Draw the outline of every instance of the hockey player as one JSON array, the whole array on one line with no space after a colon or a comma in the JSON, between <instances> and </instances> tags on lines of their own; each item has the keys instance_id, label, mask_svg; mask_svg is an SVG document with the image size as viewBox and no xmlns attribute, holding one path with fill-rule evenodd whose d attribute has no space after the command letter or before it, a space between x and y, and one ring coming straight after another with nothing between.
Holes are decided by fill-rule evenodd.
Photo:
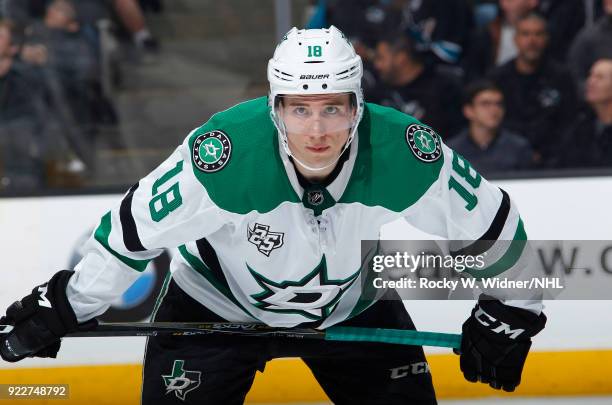
<instances>
[{"instance_id":1,"label":"hockey player","mask_svg":"<svg viewBox=\"0 0 612 405\"><path fill-rule=\"evenodd\" d=\"M14 362L28 356L55 357L64 334L87 326L126 290L164 247L178 248L153 316L156 321L222 321L263 323L279 327L306 325L323 329L335 325L413 329L413 325L400 300L368 300L362 295L360 240L377 239L381 225L402 218L424 231L450 239L523 240L527 237L517 210L506 193L483 179L464 159L445 146L433 129L396 110L364 103L361 90L362 62L342 33L333 26L329 29L291 30L278 45L268 66L269 96L248 101L217 114L199 128L195 129L166 161L130 189L116 207L104 215L87 245L87 252L74 271L61 271L20 301L11 305L1 323L14 323L14 329L0 344L2 359ZM257 370L262 370L267 360L279 357L302 357L333 402L343 404L436 404L429 368L421 347L380 344L206 336L202 337L155 337L148 340L144 363L142 404L242 404ZM532 337L545 326L540 302L501 301L482 296L463 327L460 365L466 379L511 391L518 385ZM520 250L482 270L483 277L520 271Z\"/></svg>"}]
</instances>

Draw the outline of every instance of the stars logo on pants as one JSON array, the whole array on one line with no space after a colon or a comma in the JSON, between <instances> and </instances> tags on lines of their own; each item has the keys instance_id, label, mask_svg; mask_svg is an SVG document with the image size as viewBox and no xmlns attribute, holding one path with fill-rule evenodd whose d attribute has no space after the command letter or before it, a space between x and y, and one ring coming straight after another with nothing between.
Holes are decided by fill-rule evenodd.
<instances>
[{"instance_id":1,"label":"stars logo on pants","mask_svg":"<svg viewBox=\"0 0 612 405\"><path fill-rule=\"evenodd\" d=\"M172 371L170 375L162 375L163 380L166 387L166 394L174 392L177 398L184 401L188 393L199 387L201 383L201 372L197 371L184 370L184 360L175 360L174 362Z\"/></svg>"}]
</instances>

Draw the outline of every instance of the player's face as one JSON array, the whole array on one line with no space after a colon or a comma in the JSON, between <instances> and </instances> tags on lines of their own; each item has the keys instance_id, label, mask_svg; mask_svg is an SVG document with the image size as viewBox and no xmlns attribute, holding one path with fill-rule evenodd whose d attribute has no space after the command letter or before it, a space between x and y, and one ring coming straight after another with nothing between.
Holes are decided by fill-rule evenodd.
<instances>
[{"instance_id":1,"label":"player's face","mask_svg":"<svg viewBox=\"0 0 612 405\"><path fill-rule=\"evenodd\" d=\"M74 10L70 4L61 1L57 1L50 4L48 8L45 17L45 25L50 28L61 29L67 29L74 20Z\"/></svg>"},{"instance_id":2,"label":"player's face","mask_svg":"<svg viewBox=\"0 0 612 405\"><path fill-rule=\"evenodd\" d=\"M530 18L520 22L516 29L515 40L518 50L519 56L529 62L535 62L540 60L547 45L548 40L548 36L545 22L537 18Z\"/></svg>"},{"instance_id":3,"label":"player's face","mask_svg":"<svg viewBox=\"0 0 612 405\"><path fill-rule=\"evenodd\" d=\"M499 127L504 115L504 110L503 97L500 92L491 90L485 90L475 96L473 102L464 108L464 114L470 121L490 130L495 130Z\"/></svg>"},{"instance_id":4,"label":"player's face","mask_svg":"<svg viewBox=\"0 0 612 405\"><path fill-rule=\"evenodd\" d=\"M595 63L591 69L586 85L585 97L588 103L601 103L610 102L612 99L612 59L608 59L606 60L601 60Z\"/></svg>"},{"instance_id":5,"label":"player's face","mask_svg":"<svg viewBox=\"0 0 612 405\"><path fill-rule=\"evenodd\" d=\"M393 51L391 47L387 42L382 41L377 44L374 65L381 79L386 83L391 85L395 84L398 69L401 64L401 53Z\"/></svg>"},{"instance_id":6,"label":"player's face","mask_svg":"<svg viewBox=\"0 0 612 405\"><path fill-rule=\"evenodd\" d=\"M323 167L333 162L341 153L348 139L350 131L355 119L355 108L351 105L351 94L331 94L329 95L293 96L283 96L279 109L279 115L286 128L289 147L293 155L302 162L312 167Z\"/></svg>"}]
</instances>

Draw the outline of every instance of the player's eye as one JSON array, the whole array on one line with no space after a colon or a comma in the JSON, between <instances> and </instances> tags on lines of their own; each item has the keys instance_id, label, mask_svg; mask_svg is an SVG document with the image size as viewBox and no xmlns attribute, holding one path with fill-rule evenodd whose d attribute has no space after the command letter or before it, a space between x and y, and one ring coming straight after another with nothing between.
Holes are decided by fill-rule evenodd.
<instances>
[{"instance_id":1,"label":"player's eye","mask_svg":"<svg viewBox=\"0 0 612 405\"><path fill-rule=\"evenodd\" d=\"M324 110L325 114L330 115L335 115L340 113L340 109L336 106L326 106Z\"/></svg>"},{"instance_id":2,"label":"player's eye","mask_svg":"<svg viewBox=\"0 0 612 405\"><path fill-rule=\"evenodd\" d=\"M300 117L305 117L309 115L309 113L308 109L302 106L297 106L293 108L293 114L294 114Z\"/></svg>"}]
</instances>

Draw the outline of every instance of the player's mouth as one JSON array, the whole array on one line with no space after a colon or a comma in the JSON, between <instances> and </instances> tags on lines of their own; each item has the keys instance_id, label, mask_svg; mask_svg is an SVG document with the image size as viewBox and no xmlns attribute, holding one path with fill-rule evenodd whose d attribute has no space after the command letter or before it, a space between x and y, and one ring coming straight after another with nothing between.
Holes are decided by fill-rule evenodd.
<instances>
[{"instance_id":1,"label":"player's mouth","mask_svg":"<svg viewBox=\"0 0 612 405\"><path fill-rule=\"evenodd\" d=\"M330 149L330 146L307 146L306 149L314 153L321 153L325 152Z\"/></svg>"}]
</instances>

